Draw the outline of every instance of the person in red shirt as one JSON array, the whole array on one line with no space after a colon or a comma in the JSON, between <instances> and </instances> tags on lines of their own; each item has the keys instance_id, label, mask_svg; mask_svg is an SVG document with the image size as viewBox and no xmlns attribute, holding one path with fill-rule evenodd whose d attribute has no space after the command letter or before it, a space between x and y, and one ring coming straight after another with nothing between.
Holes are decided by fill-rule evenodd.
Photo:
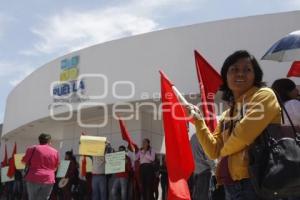
<instances>
[{"instance_id":1,"label":"person in red shirt","mask_svg":"<svg viewBox=\"0 0 300 200\"><path fill-rule=\"evenodd\" d=\"M126 155L125 167L125 171L120 173L116 173L115 176L116 176L113 183L112 188L112 192L111 190L112 196L112 200L118 199L118 192L120 189L121 193L121 200L127 200L127 189L129 177L129 175L132 169L131 164L130 158ZM120 146L119 149L119 151L126 151L126 150L125 146Z\"/></svg>"},{"instance_id":2,"label":"person in red shirt","mask_svg":"<svg viewBox=\"0 0 300 200\"><path fill-rule=\"evenodd\" d=\"M25 177L28 195L28 200L47 200L51 194L52 188L55 182L55 172L59 165L59 156L58 151L51 146L51 135L43 133L39 137L39 145L35 145L30 147L26 150L25 156L23 157L22 162L27 165L29 169Z\"/></svg>"}]
</instances>

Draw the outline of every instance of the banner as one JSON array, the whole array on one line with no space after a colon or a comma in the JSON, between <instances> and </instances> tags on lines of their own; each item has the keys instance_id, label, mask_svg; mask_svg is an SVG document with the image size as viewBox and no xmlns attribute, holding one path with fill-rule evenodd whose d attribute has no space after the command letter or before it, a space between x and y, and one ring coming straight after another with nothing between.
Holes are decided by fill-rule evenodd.
<instances>
[{"instance_id":1,"label":"banner","mask_svg":"<svg viewBox=\"0 0 300 200\"><path fill-rule=\"evenodd\" d=\"M25 164L21 161L25 154L23 153L19 153L21 154L15 154L14 157L16 169L19 170L25 169Z\"/></svg>"},{"instance_id":2,"label":"banner","mask_svg":"<svg viewBox=\"0 0 300 200\"><path fill-rule=\"evenodd\" d=\"M100 156L104 156L105 146L106 141L106 137L90 136L83 135L80 137L79 154L81 155Z\"/></svg>"}]
</instances>

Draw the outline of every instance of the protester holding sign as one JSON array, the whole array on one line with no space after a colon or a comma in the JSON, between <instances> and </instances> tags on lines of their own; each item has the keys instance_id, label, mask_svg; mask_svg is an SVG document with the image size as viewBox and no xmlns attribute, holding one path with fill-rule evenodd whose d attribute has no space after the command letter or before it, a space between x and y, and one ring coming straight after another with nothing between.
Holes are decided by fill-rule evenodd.
<instances>
[{"instance_id":1,"label":"protester holding sign","mask_svg":"<svg viewBox=\"0 0 300 200\"><path fill-rule=\"evenodd\" d=\"M113 182L112 191L111 190L112 196L112 200L118 199L118 191L121 191L121 200L127 200L127 192L129 176L131 169L132 171L130 158L126 155L125 160L125 171L123 172L116 173L115 176L116 176ZM125 146L120 146L119 148L119 152L125 152L126 150Z\"/></svg>"},{"instance_id":2,"label":"protester holding sign","mask_svg":"<svg viewBox=\"0 0 300 200\"><path fill-rule=\"evenodd\" d=\"M29 166L28 172L25 177L27 188L28 196L29 200L46 200L49 198L53 185L55 182L55 172L59 165L59 155L57 150L50 146L51 142L51 135L43 133L39 137L39 145L35 145L28 148L25 155L22 160L27 166Z\"/></svg>"},{"instance_id":3,"label":"protester holding sign","mask_svg":"<svg viewBox=\"0 0 300 200\"><path fill-rule=\"evenodd\" d=\"M97 200L102 199L106 200L107 198L107 181L105 173L105 157L103 156L93 156L93 160L92 179L92 200Z\"/></svg>"}]
</instances>

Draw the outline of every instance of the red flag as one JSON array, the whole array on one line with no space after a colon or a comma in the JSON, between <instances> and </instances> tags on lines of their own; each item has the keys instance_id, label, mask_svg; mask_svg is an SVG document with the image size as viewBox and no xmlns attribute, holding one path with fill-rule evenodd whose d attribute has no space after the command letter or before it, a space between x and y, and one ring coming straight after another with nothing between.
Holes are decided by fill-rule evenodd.
<instances>
[{"instance_id":1,"label":"red flag","mask_svg":"<svg viewBox=\"0 0 300 200\"><path fill-rule=\"evenodd\" d=\"M131 149L129 150L133 151L133 147L135 150L138 149L138 146L134 143L129 134L122 119L119 118L119 122L120 128L121 129L122 139L128 142L129 149L130 147Z\"/></svg>"},{"instance_id":2,"label":"red flag","mask_svg":"<svg viewBox=\"0 0 300 200\"><path fill-rule=\"evenodd\" d=\"M169 179L169 187L167 196L168 200L182 200L191 199L190 196L188 184L186 179L180 179L175 182Z\"/></svg>"},{"instance_id":3,"label":"red flag","mask_svg":"<svg viewBox=\"0 0 300 200\"><path fill-rule=\"evenodd\" d=\"M8 165L8 159L7 150L7 146L5 143L5 149L3 161L1 163L1 167L4 167Z\"/></svg>"},{"instance_id":4,"label":"red flag","mask_svg":"<svg viewBox=\"0 0 300 200\"><path fill-rule=\"evenodd\" d=\"M14 155L16 154L17 150L17 145L15 141L14 147L11 158L10 158L9 162L9 166L7 174L7 176L11 178L15 175L16 169Z\"/></svg>"},{"instance_id":5,"label":"red flag","mask_svg":"<svg viewBox=\"0 0 300 200\"><path fill-rule=\"evenodd\" d=\"M87 170L86 168L87 164L86 160L86 156L84 154L82 161L81 174L82 176L86 176Z\"/></svg>"},{"instance_id":6,"label":"red flag","mask_svg":"<svg viewBox=\"0 0 300 200\"><path fill-rule=\"evenodd\" d=\"M293 77L291 76L296 77L300 77L300 61L294 61L287 75L287 77Z\"/></svg>"},{"instance_id":7,"label":"red flag","mask_svg":"<svg viewBox=\"0 0 300 200\"><path fill-rule=\"evenodd\" d=\"M81 176L86 176L87 171L87 167L86 156L84 155L82 160L81 167ZM85 133L83 132L81 132L81 135L85 135Z\"/></svg>"},{"instance_id":8,"label":"red flag","mask_svg":"<svg viewBox=\"0 0 300 200\"><path fill-rule=\"evenodd\" d=\"M214 131L217 124L216 115L214 107L214 99L215 95L219 88L222 83L222 78L208 62L195 50L194 52L195 56L195 60L200 90L201 98L201 105L206 124L210 130L210 131Z\"/></svg>"},{"instance_id":9,"label":"red flag","mask_svg":"<svg viewBox=\"0 0 300 200\"><path fill-rule=\"evenodd\" d=\"M190 176L194 170L194 162L190 144L189 141L187 129L187 123L186 116L185 112L183 108L180 104L172 88L173 84L168 80L164 73L160 71L161 77L161 95L162 99L163 119L164 128L165 136L166 158L167 169L169 178L169 186L168 199L171 200L177 199L184 200L191 200L187 184L187 180Z\"/></svg>"}]
</instances>

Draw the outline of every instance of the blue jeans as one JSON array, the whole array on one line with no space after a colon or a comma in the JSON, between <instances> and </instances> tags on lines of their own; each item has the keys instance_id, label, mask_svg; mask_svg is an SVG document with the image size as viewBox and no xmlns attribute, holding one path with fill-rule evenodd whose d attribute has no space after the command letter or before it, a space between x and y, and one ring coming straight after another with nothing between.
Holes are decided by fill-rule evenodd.
<instances>
[{"instance_id":1,"label":"blue jeans","mask_svg":"<svg viewBox=\"0 0 300 200\"><path fill-rule=\"evenodd\" d=\"M112 188L112 200L117 200L118 198L118 192L120 188L121 194L121 200L127 200L127 192L128 178L126 178L116 177L113 183Z\"/></svg>"},{"instance_id":2,"label":"blue jeans","mask_svg":"<svg viewBox=\"0 0 300 200\"><path fill-rule=\"evenodd\" d=\"M92 178L92 200L107 200L107 185L106 176L104 175L93 175Z\"/></svg>"},{"instance_id":3,"label":"blue jeans","mask_svg":"<svg viewBox=\"0 0 300 200\"><path fill-rule=\"evenodd\" d=\"M228 200L258 200L259 198L256 193L254 189L250 179L242 179L244 180L236 181L234 184L230 185L226 185L224 186L225 190L225 199Z\"/></svg>"},{"instance_id":4,"label":"blue jeans","mask_svg":"<svg viewBox=\"0 0 300 200\"><path fill-rule=\"evenodd\" d=\"M26 183L28 195L28 199L31 200L48 200L50 196L52 190L53 184L45 184L35 183L27 181Z\"/></svg>"}]
</instances>

